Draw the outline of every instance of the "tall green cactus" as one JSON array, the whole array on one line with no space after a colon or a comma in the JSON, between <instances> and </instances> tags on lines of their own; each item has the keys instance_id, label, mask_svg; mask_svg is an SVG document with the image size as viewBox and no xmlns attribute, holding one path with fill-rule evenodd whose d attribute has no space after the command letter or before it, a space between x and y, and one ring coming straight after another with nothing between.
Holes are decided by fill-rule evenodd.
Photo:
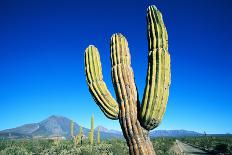
<instances>
[{"instance_id":1,"label":"tall green cactus","mask_svg":"<svg viewBox=\"0 0 232 155\"><path fill-rule=\"evenodd\" d=\"M79 129L78 140L81 144L82 146L83 138L83 133L82 126L80 126Z\"/></svg>"},{"instance_id":2,"label":"tall green cactus","mask_svg":"<svg viewBox=\"0 0 232 155\"><path fill-rule=\"evenodd\" d=\"M70 126L70 133L72 140L74 137L74 123L71 119Z\"/></svg>"},{"instance_id":3,"label":"tall green cactus","mask_svg":"<svg viewBox=\"0 0 232 155\"><path fill-rule=\"evenodd\" d=\"M98 127L97 138L97 144L100 144L101 143L100 132L100 127Z\"/></svg>"},{"instance_id":4,"label":"tall green cactus","mask_svg":"<svg viewBox=\"0 0 232 155\"><path fill-rule=\"evenodd\" d=\"M70 125L70 132L71 138L76 146L79 142L79 139L77 135L74 135L74 125L75 125L73 120L71 120Z\"/></svg>"},{"instance_id":5,"label":"tall green cactus","mask_svg":"<svg viewBox=\"0 0 232 155\"><path fill-rule=\"evenodd\" d=\"M130 54L126 38L121 34L117 33L112 36L110 44L111 54L112 78L113 83L117 99L117 103L113 98L106 86L105 82L103 80L102 71L99 52L95 46L91 45L85 50L85 68L88 86L91 93L95 101L106 116L111 119L119 119L120 124L125 138L129 147L130 154L141 155L154 155L155 152L148 136L148 132L158 126L161 121L165 111L169 94L170 78L170 56L168 50L168 37L166 28L163 22L162 16L158 9L154 6L150 6L147 11L148 39L148 65L146 81L146 85L143 97L142 104L140 105L138 94L131 65Z\"/></svg>"},{"instance_id":6,"label":"tall green cactus","mask_svg":"<svg viewBox=\"0 0 232 155\"><path fill-rule=\"evenodd\" d=\"M94 115L92 115L91 120L91 128L89 134L89 140L90 144L93 144L94 142Z\"/></svg>"}]
</instances>

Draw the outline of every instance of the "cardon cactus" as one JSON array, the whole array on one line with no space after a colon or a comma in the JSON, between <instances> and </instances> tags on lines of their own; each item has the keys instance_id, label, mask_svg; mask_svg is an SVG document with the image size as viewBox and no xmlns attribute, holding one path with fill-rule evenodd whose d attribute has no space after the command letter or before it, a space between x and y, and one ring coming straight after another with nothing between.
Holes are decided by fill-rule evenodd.
<instances>
[{"instance_id":1,"label":"cardon cactus","mask_svg":"<svg viewBox=\"0 0 232 155\"><path fill-rule=\"evenodd\" d=\"M112 36L110 45L111 55L112 79L114 87L116 93L117 101L115 101L107 88L105 83L103 80L102 71L99 52L95 46L89 45L85 52L85 68L88 86L91 93L95 101L106 116L111 119L119 119L120 124L125 138L129 147L130 154L137 155L154 155L155 153L152 144L148 135L148 132L158 126L161 121L165 111L169 93L170 79L170 56L168 50L168 37L166 28L163 22L162 16L158 9L154 6L150 6L147 11L148 39L148 65L146 81L146 86L144 92L142 103L140 104L133 73L131 65L130 54L126 38L121 34L117 33Z\"/></svg>"},{"instance_id":2,"label":"cardon cactus","mask_svg":"<svg viewBox=\"0 0 232 155\"><path fill-rule=\"evenodd\" d=\"M94 115L92 115L91 120L91 128L89 134L89 140L90 144L93 144L94 142Z\"/></svg>"},{"instance_id":3,"label":"cardon cactus","mask_svg":"<svg viewBox=\"0 0 232 155\"><path fill-rule=\"evenodd\" d=\"M82 146L83 140L83 133L82 126L80 126L79 129L78 140Z\"/></svg>"},{"instance_id":4,"label":"cardon cactus","mask_svg":"<svg viewBox=\"0 0 232 155\"><path fill-rule=\"evenodd\" d=\"M100 132L100 127L98 128L97 137L97 144L100 144L101 143Z\"/></svg>"},{"instance_id":5,"label":"cardon cactus","mask_svg":"<svg viewBox=\"0 0 232 155\"><path fill-rule=\"evenodd\" d=\"M70 128L70 133L72 140L74 137L74 123L71 119Z\"/></svg>"}]
</instances>

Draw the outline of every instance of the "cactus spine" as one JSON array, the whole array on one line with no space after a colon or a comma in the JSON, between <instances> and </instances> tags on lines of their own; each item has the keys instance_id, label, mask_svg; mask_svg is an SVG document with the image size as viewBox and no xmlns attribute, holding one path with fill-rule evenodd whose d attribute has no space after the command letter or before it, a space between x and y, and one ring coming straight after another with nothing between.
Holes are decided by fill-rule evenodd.
<instances>
[{"instance_id":1,"label":"cactus spine","mask_svg":"<svg viewBox=\"0 0 232 155\"><path fill-rule=\"evenodd\" d=\"M100 144L101 143L100 136L100 127L98 128L97 139L97 144Z\"/></svg>"},{"instance_id":2,"label":"cactus spine","mask_svg":"<svg viewBox=\"0 0 232 155\"><path fill-rule=\"evenodd\" d=\"M94 140L94 115L92 115L91 120L91 128L89 134L89 140L90 144L92 144L93 146Z\"/></svg>"},{"instance_id":3,"label":"cactus spine","mask_svg":"<svg viewBox=\"0 0 232 155\"><path fill-rule=\"evenodd\" d=\"M120 124L125 138L129 147L130 154L135 155L154 155L155 152L148 136L148 132L158 126L164 114L169 94L170 78L170 56L168 50L168 37L166 28L163 22L162 16L158 9L154 6L150 6L147 11L147 24L148 28L147 32L148 36L148 65L146 81L146 85L143 97L142 104L140 105L138 94L135 83L133 71L131 65L130 54L127 40L122 34L116 33L111 38L110 46L111 56L112 78L113 83L117 99L117 103L109 92L103 79L99 52L95 46L91 45L85 50L85 68L88 86L91 93L95 101L106 116L111 119L119 119Z\"/></svg>"}]
</instances>

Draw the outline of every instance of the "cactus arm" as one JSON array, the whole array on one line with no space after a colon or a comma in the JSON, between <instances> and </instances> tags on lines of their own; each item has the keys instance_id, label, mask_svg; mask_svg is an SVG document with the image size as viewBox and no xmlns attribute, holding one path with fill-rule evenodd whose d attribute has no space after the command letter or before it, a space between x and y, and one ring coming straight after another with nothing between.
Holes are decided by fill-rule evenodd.
<instances>
[{"instance_id":1,"label":"cactus arm","mask_svg":"<svg viewBox=\"0 0 232 155\"><path fill-rule=\"evenodd\" d=\"M158 126L162 118L165 111L169 92L170 78L170 56L168 52L168 38L166 29L162 19L162 15L155 6L150 6L147 13L148 33L148 46L149 50L148 61L149 59L147 73L146 84L144 94L140 111L140 121L143 127L147 129L147 130L151 130Z\"/></svg>"},{"instance_id":2,"label":"cactus arm","mask_svg":"<svg viewBox=\"0 0 232 155\"><path fill-rule=\"evenodd\" d=\"M96 102L100 108L107 117L111 119L118 119L119 109L117 102L114 99L107 88L105 83L103 80L101 64L100 60L100 56L97 48L92 45L91 45L87 47L85 53L85 70L87 79L87 83L89 87L89 90L93 97Z\"/></svg>"}]
</instances>

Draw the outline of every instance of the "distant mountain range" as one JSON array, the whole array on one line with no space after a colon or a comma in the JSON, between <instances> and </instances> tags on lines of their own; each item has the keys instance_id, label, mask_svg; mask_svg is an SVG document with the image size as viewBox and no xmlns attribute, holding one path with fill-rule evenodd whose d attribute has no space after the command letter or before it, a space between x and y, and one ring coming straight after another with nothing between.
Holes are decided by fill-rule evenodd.
<instances>
[{"instance_id":1,"label":"distant mountain range","mask_svg":"<svg viewBox=\"0 0 232 155\"><path fill-rule=\"evenodd\" d=\"M197 132L184 130L153 130L155 131L151 131L150 134L151 137L180 137L195 136L202 136L202 134Z\"/></svg>"},{"instance_id":2,"label":"distant mountain range","mask_svg":"<svg viewBox=\"0 0 232 155\"><path fill-rule=\"evenodd\" d=\"M4 131L0 131L0 138L9 138L13 139L22 138L48 138L59 137L65 139L69 139L71 138L70 129L71 119L61 116L57 116L53 115L48 118L38 123L36 123L26 124L15 128L3 130ZM122 132L118 132L104 128L103 126L98 126L100 127L101 137L102 139L109 138L121 138L123 137L121 133ZM79 132L79 130L80 126L78 124L74 122L74 133L76 136ZM90 129L83 127L82 126L82 130L85 138L86 136L87 138L89 131L90 133ZM94 131L95 137L97 134L97 130Z\"/></svg>"},{"instance_id":3,"label":"distant mountain range","mask_svg":"<svg viewBox=\"0 0 232 155\"><path fill-rule=\"evenodd\" d=\"M22 126L10 129L5 129L7 130L0 131L0 138L12 139L27 138L48 138L59 137L63 139L69 139L71 138L70 131L70 126L71 120L65 117L52 115L48 118L38 123L34 123L22 125ZM190 136L199 136L203 134L201 134L193 131L179 130L155 130L150 132L150 136L153 138L154 137L171 137ZM99 126L95 128L95 132L94 133L96 137L97 133L97 129L100 128L101 136L102 139L111 138L123 138L122 132L120 131L114 130L110 130L106 128L103 126ZM79 132L79 128L80 126L76 123L74 121L74 134L78 134ZM90 132L90 129L83 127L83 131L84 137L87 137L89 132Z\"/></svg>"}]
</instances>

